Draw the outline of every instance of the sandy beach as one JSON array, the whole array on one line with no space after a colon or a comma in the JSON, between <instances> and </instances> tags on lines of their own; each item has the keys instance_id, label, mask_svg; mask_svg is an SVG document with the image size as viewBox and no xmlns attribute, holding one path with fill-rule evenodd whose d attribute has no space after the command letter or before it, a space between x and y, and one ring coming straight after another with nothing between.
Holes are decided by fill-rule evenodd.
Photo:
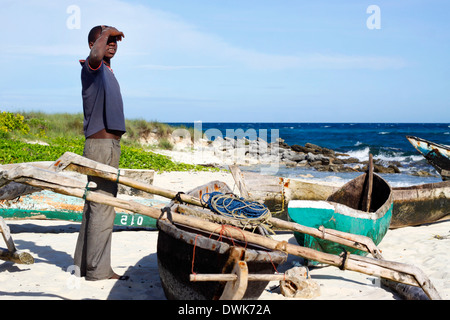
<instances>
[{"instance_id":1,"label":"sandy beach","mask_svg":"<svg viewBox=\"0 0 450 320\"><path fill-rule=\"evenodd\" d=\"M165 300L158 273L156 250L158 232L150 230L116 230L113 235L112 262L113 269L118 273L130 276L128 281L107 280L94 282L88 281L71 274L74 250L79 228L79 223L63 221L23 220L7 220L13 238L19 250L27 251L36 259L33 265L21 265L8 262L0 262L0 299L72 299L79 300L83 299L158 300ZM385 259L412 264L422 269L431 280L443 299L450 299L450 225L450 221L415 227L408 227L389 231L379 246ZM378 278L350 271L342 271L337 268L329 266L314 269L310 272L312 279L320 285L321 295L314 299L323 300L361 299L368 300L390 300L399 299L396 295L381 286ZM178 191L186 191L194 187L213 180L221 180L234 187L234 181L230 173L222 172L173 172L155 175L154 185ZM271 282L259 299L264 300L280 300L287 299L280 293L279 282ZM300 258L291 255L287 262L278 268L278 272L283 272L299 263ZM275 239L296 243L292 233L274 235Z\"/></svg>"}]
</instances>

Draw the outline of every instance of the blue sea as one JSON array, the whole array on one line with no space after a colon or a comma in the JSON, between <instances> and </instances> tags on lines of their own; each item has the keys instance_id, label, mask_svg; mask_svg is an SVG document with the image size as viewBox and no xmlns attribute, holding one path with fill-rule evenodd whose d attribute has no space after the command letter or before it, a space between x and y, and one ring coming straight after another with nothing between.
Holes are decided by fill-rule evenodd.
<instances>
[{"instance_id":1,"label":"blue sea","mask_svg":"<svg viewBox=\"0 0 450 320\"><path fill-rule=\"evenodd\" d=\"M277 136L290 146L296 144L304 146L308 142L340 152L362 160L368 160L369 153L373 154L374 158L384 162L397 161L400 165L401 174L387 174L381 175L394 186L401 186L442 181L438 174L414 148L404 136L409 135L415 136L445 145L450 145L450 123L311 123L176 123L169 124L201 128L208 138L214 140L217 135L233 138L245 136L251 139L256 136L270 142L274 142ZM311 168L292 168L280 167L276 175L294 178L307 176L313 179L322 180L339 179L349 180L361 173L341 173L319 172ZM435 177L418 177L410 174L418 169L430 172ZM254 166L240 169L256 171L260 169Z\"/></svg>"}]
</instances>

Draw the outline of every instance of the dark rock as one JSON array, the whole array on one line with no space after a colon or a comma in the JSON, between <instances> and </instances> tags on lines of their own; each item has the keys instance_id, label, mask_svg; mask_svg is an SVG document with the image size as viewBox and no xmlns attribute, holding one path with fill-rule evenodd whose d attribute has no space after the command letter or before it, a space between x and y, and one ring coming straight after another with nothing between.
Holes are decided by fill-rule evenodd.
<instances>
[{"instance_id":1,"label":"dark rock","mask_svg":"<svg viewBox=\"0 0 450 320\"><path fill-rule=\"evenodd\" d=\"M332 164L338 164L336 165L340 164L344 164L345 163L342 159L338 158L334 158L331 160Z\"/></svg>"},{"instance_id":2,"label":"dark rock","mask_svg":"<svg viewBox=\"0 0 450 320\"><path fill-rule=\"evenodd\" d=\"M284 160L283 163L288 167L295 167L297 166L297 162L289 160Z\"/></svg>"},{"instance_id":3,"label":"dark rock","mask_svg":"<svg viewBox=\"0 0 450 320\"><path fill-rule=\"evenodd\" d=\"M292 145L291 148L293 151L299 152L303 152L304 147L303 147L299 145Z\"/></svg>"},{"instance_id":4,"label":"dark rock","mask_svg":"<svg viewBox=\"0 0 450 320\"><path fill-rule=\"evenodd\" d=\"M318 160L320 161L308 161L309 165L313 167L317 167L322 166L322 161Z\"/></svg>"},{"instance_id":5,"label":"dark rock","mask_svg":"<svg viewBox=\"0 0 450 320\"><path fill-rule=\"evenodd\" d=\"M379 173L395 173L394 169L393 168L385 167L381 165L377 164L374 164L374 172Z\"/></svg>"},{"instance_id":6,"label":"dark rock","mask_svg":"<svg viewBox=\"0 0 450 320\"><path fill-rule=\"evenodd\" d=\"M392 164L387 167L390 168L394 170L394 173L400 173L400 171L398 167L396 165Z\"/></svg>"},{"instance_id":7,"label":"dark rock","mask_svg":"<svg viewBox=\"0 0 450 320\"><path fill-rule=\"evenodd\" d=\"M315 153L322 153L322 147L316 145L311 143L306 143L305 146L306 148L314 150Z\"/></svg>"},{"instance_id":8,"label":"dark rock","mask_svg":"<svg viewBox=\"0 0 450 320\"><path fill-rule=\"evenodd\" d=\"M279 142L279 144L278 144L280 148L290 149L290 146L284 142Z\"/></svg>"},{"instance_id":9,"label":"dark rock","mask_svg":"<svg viewBox=\"0 0 450 320\"><path fill-rule=\"evenodd\" d=\"M313 149L298 145L294 145L290 147L293 151L305 153L310 153L308 152L314 153L314 150Z\"/></svg>"},{"instance_id":10,"label":"dark rock","mask_svg":"<svg viewBox=\"0 0 450 320\"><path fill-rule=\"evenodd\" d=\"M334 158L335 156L335 151L327 148L322 148L322 153L325 155L330 156Z\"/></svg>"},{"instance_id":11,"label":"dark rock","mask_svg":"<svg viewBox=\"0 0 450 320\"><path fill-rule=\"evenodd\" d=\"M349 158L340 158L341 161L345 164L360 163L360 161L356 158L351 157Z\"/></svg>"}]
</instances>

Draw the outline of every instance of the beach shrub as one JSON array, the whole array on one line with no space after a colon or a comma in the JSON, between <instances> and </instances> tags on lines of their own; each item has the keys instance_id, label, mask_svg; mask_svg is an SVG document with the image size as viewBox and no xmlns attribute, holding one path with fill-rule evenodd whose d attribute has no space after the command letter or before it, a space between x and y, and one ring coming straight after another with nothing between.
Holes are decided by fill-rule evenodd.
<instances>
[{"instance_id":1,"label":"beach shrub","mask_svg":"<svg viewBox=\"0 0 450 320\"><path fill-rule=\"evenodd\" d=\"M7 134L13 131L18 131L23 134L27 134L31 128L27 125L29 124L24 123L24 116L18 113L16 114L9 112L4 111L0 113L0 132L1 136L5 137Z\"/></svg>"},{"instance_id":2,"label":"beach shrub","mask_svg":"<svg viewBox=\"0 0 450 320\"><path fill-rule=\"evenodd\" d=\"M158 147L162 149L168 150L172 150L174 146L172 144L168 139L164 138L163 138L159 140Z\"/></svg>"}]
</instances>

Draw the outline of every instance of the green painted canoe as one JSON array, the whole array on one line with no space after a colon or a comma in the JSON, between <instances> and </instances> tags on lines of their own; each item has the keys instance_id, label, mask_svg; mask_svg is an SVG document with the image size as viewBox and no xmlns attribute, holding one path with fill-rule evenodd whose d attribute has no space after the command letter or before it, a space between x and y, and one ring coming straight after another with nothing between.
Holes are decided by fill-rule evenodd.
<instances>
[{"instance_id":1,"label":"green painted canoe","mask_svg":"<svg viewBox=\"0 0 450 320\"><path fill-rule=\"evenodd\" d=\"M389 228L392 216L393 202L392 190L388 183L378 175L373 174L373 185L371 193L370 208L368 212L362 208L367 207L367 196L368 174L363 174L346 184L334 193L325 201L301 200L293 200L289 202L288 209L288 218L292 221L307 226L317 228L321 226L349 233L366 236L372 239L377 246L385 235ZM362 251L300 233L294 233L296 240L300 245L324 252L335 254L339 254L346 251L352 254L365 255L368 253ZM313 261L309 264L315 264Z\"/></svg>"},{"instance_id":2,"label":"green painted canoe","mask_svg":"<svg viewBox=\"0 0 450 320\"><path fill-rule=\"evenodd\" d=\"M22 196L15 200L0 200L0 216L6 219L37 219L60 220L81 222L84 200L76 197L68 196L52 192L47 190L42 191ZM123 209L116 208L116 217L114 223L115 226L150 228L156 228L156 219L146 216L126 211ZM153 207L162 208L170 202L154 199L149 199L137 197L128 197L133 201Z\"/></svg>"}]
</instances>

